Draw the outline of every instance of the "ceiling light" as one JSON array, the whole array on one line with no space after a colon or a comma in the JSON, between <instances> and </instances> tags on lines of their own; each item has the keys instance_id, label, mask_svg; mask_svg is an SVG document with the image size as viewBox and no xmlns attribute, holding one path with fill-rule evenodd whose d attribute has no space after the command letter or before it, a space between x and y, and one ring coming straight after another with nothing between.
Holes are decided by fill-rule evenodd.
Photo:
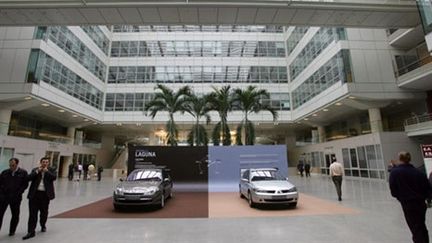
<instances>
[{"instance_id":1,"label":"ceiling light","mask_svg":"<svg viewBox=\"0 0 432 243\"><path fill-rule=\"evenodd\" d=\"M33 98L29 96L27 97L25 97L24 100L31 100Z\"/></svg>"},{"instance_id":2,"label":"ceiling light","mask_svg":"<svg viewBox=\"0 0 432 243\"><path fill-rule=\"evenodd\" d=\"M58 112L63 113L66 111L62 109L61 109L59 110L58 111Z\"/></svg>"},{"instance_id":3,"label":"ceiling light","mask_svg":"<svg viewBox=\"0 0 432 243\"><path fill-rule=\"evenodd\" d=\"M343 104L339 102L334 105L338 106L341 106Z\"/></svg>"},{"instance_id":4,"label":"ceiling light","mask_svg":"<svg viewBox=\"0 0 432 243\"><path fill-rule=\"evenodd\" d=\"M84 118L84 121L88 121L90 120L86 118L85 120Z\"/></svg>"},{"instance_id":5,"label":"ceiling light","mask_svg":"<svg viewBox=\"0 0 432 243\"><path fill-rule=\"evenodd\" d=\"M357 98L353 96L349 96L349 99L355 99Z\"/></svg>"},{"instance_id":6,"label":"ceiling light","mask_svg":"<svg viewBox=\"0 0 432 243\"><path fill-rule=\"evenodd\" d=\"M403 102L399 101L396 103L399 105L403 104Z\"/></svg>"},{"instance_id":7,"label":"ceiling light","mask_svg":"<svg viewBox=\"0 0 432 243\"><path fill-rule=\"evenodd\" d=\"M315 117L318 115L316 114L311 115Z\"/></svg>"},{"instance_id":8,"label":"ceiling light","mask_svg":"<svg viewBox=\"0 0 432 243\"><path fill-rule=\"evenodd\" d=\"M136 126L141 126L143 124L141 123L136 123Z\"/></svg>"},{"instance_id":9,"label":"ceiling light","mask_svg":"<svg viewBox=\"0 0 432 243\"><path fill-rule=\"evenodd\" d=\"M306 118L304 118L305 121L306 119L306 121L310 119Z\"/></svg>"},{"instance_id":10,"label":"ceiling light","mask_svg":"<svg viewBox=\"0 0 432 243\"><path fill-rule=\"evenodd\" d=\"M324 112L330 111L327 109L323 109Z\"/></svg>"},{"instance_id":11,"label":"ceiling light","mask_svg":"<svg viewBox=\"0 0 432 243\"><path fill-rule=\"evenodd\" d=\"M122 126L122 123L116 123L116 126Z\"/></svg>"},{"instance_id":12,"label":"ceiling light","mask_svg":"<svg viewBox=\"0 0 432 243\"><path fill-rule=\"evenodd\" d=\"M73 117L77 117L79 116L75 114L73 115L71 116Z\"/></svg>"},{"instance_id":13,"label":"ceiling light","mask_svg":"<svg viewBox=\"0 0 432 243\"><path fill-rule=\"evenodd\" d=\"M50 105L46 103L42 103L41 105L45 107L51 106Z\"/></svg>"},{"instance_id":14,"label":"ceiling light","mask_svg":"<svg viewBox=\"0 0 432 243\"><path fill-rule=\"evenodd\" d=\"M97 122L93 122L94 126L95 125L99 124Z\"/></svg>"}]
</instances>

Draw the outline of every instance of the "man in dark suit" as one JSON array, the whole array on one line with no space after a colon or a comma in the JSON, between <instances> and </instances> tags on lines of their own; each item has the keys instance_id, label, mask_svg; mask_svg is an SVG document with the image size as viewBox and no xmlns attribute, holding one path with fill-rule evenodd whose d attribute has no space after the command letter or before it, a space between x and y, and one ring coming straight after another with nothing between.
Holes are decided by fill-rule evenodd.
<instances>
[{"instance_id":1,"label":"man in dark suit","mask_svg":"<svg viewBox=\"0 0 432 243\"><path fill-rule=\"evenodd\" d=\"M9 236L13 236L17 227L19 221L20 207L22 199L22 195L28 186L28 182L27 178L28 174L26 170L18 167L19 161L17 158L11 158L9 161L9 169L4 170L0 175L0 227L1 229L4 213L9 205L12 214L9 231Z\"/></svg>"},{"instance_id":2,"label":"man in dark suit","mask_svg":"<svg viewBox=\"0 0 432 243\"><path fill-rule=\"evenodd\" d=\"M428 231L425 222L426 210L427 208L426 203L426 199L430 197L431 187L425 174L421 172L410 163L411 157L408 152L399 152L399 158L400 164L392 169L390 175L389 182L392 196L396 198L400 202L408 226L412 234L412 239L414 243L429 243Z\"/></svg>"},{"instance_id":3,"label":"man in dark suit","mask_svg":"<svg viewBox=\"0 0 432 243\"><path fill-rule=\"evenodd\" d=\"M31 183L28 194L29 204L29 208L28 233L22 238L25 240L34 237L38 218L38 213L40 210L40 223L42 232L46 232L46 225L48 214L49 201L55 198L54 186L53 181L57 179L56 172L51 169L53 168L48 168L49 162L49 158L44 157L40 161L40 166L32 170L28 178Z\"/></svg>"}]
</instances>

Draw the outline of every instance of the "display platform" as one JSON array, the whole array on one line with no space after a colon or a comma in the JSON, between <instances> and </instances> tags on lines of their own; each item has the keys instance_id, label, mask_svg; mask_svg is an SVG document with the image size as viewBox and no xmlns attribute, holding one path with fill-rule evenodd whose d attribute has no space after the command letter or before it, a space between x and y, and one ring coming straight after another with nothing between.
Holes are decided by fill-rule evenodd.
<instances>
[{"instance_id":1,"label":"display platform","mask_svg":"<svg viewBox=\"0 0 432 243\"><path fill-rule=\"evenodd\" d=\"M56 215L52 218L223 218L266 217L281 217L311 215L321 215L330 214L334 215L343 214L356 214L361 213L357 210L346 207L337 202L334 202L303 194L300 194L300 200L296 208L292 208L279 205L272 205L255 208L250 208L246 200L239 197L238 192L212 192L207 194L206 192L176 192L174 198L168 200L162 210L155 207L134 207L129 210L125 210L120 212L114 211L111 197Z\"/></svg>"}]
</instances>

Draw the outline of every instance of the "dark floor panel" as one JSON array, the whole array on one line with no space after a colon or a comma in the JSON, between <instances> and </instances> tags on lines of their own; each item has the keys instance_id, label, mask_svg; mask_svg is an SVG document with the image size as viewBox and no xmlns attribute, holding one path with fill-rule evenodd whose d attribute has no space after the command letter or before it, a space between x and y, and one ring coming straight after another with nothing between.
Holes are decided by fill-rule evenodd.
<instances>
[{"instance_id":1,"label":"dark floor panel","mask_svg":"<svg viewBox=\"0 0 432 243\"><path fill-rule=\"evenodd\" d=\"M208 218L208 193L204 192L176 192L173 197L167 200L164 208L160 209L156 206L136 207L132 207L129 209L118 212L113 209L112 201L111 197L56 215L52 218Z\"/></svg>"}]
</instances>

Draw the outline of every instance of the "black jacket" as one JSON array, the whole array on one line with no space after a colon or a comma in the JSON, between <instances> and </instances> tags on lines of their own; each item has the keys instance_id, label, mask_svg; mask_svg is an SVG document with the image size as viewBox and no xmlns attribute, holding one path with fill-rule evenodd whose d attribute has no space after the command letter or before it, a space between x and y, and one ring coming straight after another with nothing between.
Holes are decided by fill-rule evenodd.
<instances>
[{"instance_id":1,"label":"black jacket","mask_svg":"<svg viewBox=\"0 0 432 243\"><path fill-rule=\"evenodd\" d=\"M430 183L425 174L421 172L412 165L410 164L400 164L392 169L391 171L389 180L391 193L393 197L397 198L400 201L424 200L429 197L432 190Z\"/></svg>"},{"instance_id":2,"label":"black jacket","mask_svg":"<svg viewBox=\"0 0 432 243\"><path fill-rule=\"evenodd\" d=\"M52 168L48 168L48 171L45 172L44 177L44 184L46 193L49 199L51 200L55 198L54 186L53 181L57 179L56 173ZM35 195L39 185L42 179L42 173L38 173L38 167L33 169L31 173L29 174L28 179L31 182L27 198L32 199Z\"/></svg>"},{"instance_id":3,"label":"black jacket","mask_svg":"<svg viewBox=\"0 0 432 243\"><path fill-rule=\"evenodd\" d=\"M17 202L22 200L22 195L28 186L28 174L26 170L18 168L16 172L12 176L12 170L8 169L4 170L0 175L0 198L5 199L9 202Z\"/></svg>"}]
</instances>

